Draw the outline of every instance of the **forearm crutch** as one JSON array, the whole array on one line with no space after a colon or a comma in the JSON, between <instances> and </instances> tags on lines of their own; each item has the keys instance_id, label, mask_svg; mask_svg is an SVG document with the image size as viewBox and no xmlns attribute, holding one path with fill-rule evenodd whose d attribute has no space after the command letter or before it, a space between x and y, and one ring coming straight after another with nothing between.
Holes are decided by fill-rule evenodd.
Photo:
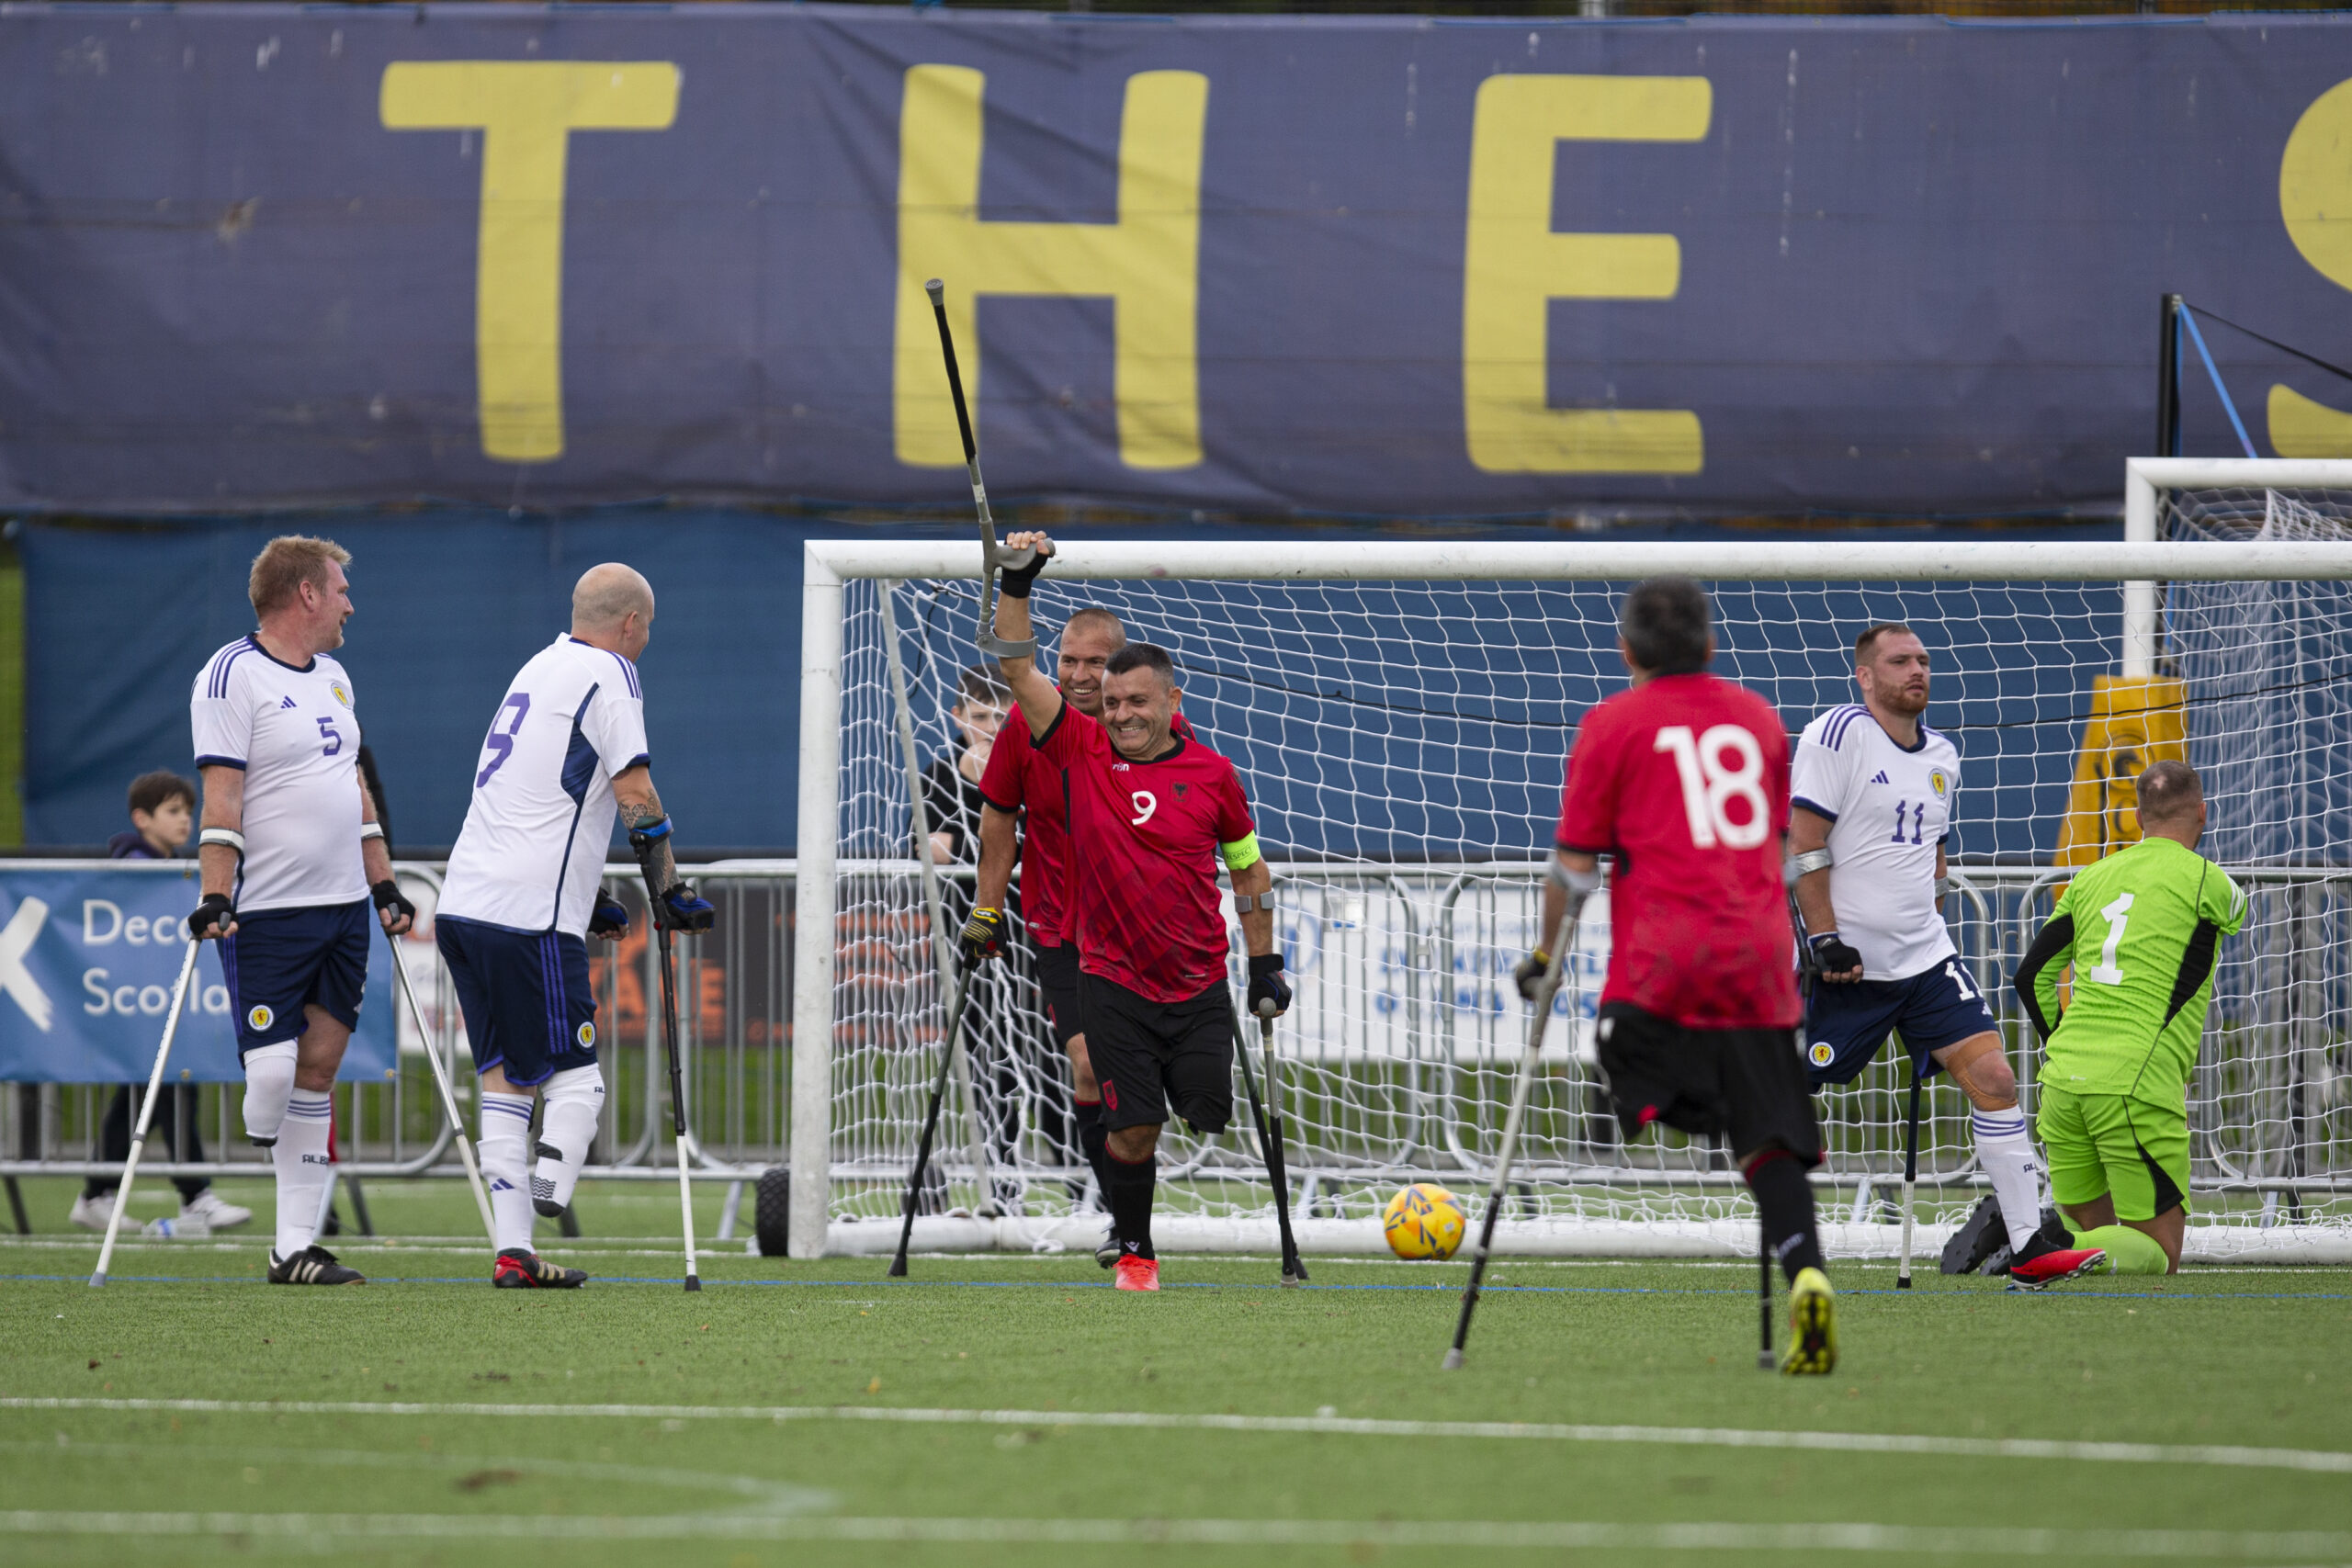
<instances>
[{"instance_id":1,"label":"forearm crutch","mask_svg":"<svg viewBox=\"0 0 2352 1568\"><path fill-rule=\"evenodd\" d=\"M1557 928L1552 954L1534 1004L1525 1052L1505 1122L1487 1207L1472 1258L1472 1265L1453 1339L1442 1365L1449 1371L1464 1365L1464 1348L1490 1257L1495 1228L1508 1194L1508 1181L1553 1005L1563 982L1568 946L1572 939L1578 909L1573 902Z\"/></svg>"},{"instance_id":2,"label":"forearm crutch","mask_svg":"<svg viewBox=\"0 0 2352 1568\"><path fill-rule=\"evenodd\" d=\"M385 933L391 958L391 965L399 991L405 998L419 1032L432 1075L487 1236L495 1251L498 1241L492 1213L473 1146L468 1135L440 1051L438 1036L427 1019L401 960L398 938L387 930Z\"/></svg>"},{"instance_id":3,"label":"forearm crutch","mask_svg":"<svg viewBox=\"0 0 2352 1568\"><path fill-rule=\"evenodd\" d=\"M116 1195L96 1267L88 1283L94 1288L103 1287L107 1282L112 1254L128 1204L174 1040L192 979L201 939L191 939L169 1001L164 1026Z\"/></svg>"}]
</instances>

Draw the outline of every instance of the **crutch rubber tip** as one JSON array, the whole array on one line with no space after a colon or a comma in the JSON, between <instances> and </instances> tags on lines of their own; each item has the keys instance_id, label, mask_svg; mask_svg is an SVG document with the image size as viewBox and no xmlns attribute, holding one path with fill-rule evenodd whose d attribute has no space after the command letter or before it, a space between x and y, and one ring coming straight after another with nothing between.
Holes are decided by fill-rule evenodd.
<instances>
[{"instance_id":1,"label":"crutch rubber tip","mask_svg":"<svg viewBox=\"0 0 2352 1568\"><path fill-rule=\"evenodd\" d=\"M697 1276L689 1274L684 1280L684 1290L689 1292L698 1292L701 1289L701 1284Z\"/></svg>"},{"instance_id":2,"label":"crutch rubber tip","mask_svg":"<svg viewBox=\"0 0 2352 1568\"><path fill-rule=\"evenodd\" d=\"M1287 1289L1298 1288L1304 1282L1303 1278L1295 1274L1285 1273L1282 1278L1280 1282L1282 1287Z\"/></svg>"},{"instance_id":3,"label":"crutch rubber tip","mask_svg":"<svg viewBox=\"0 0 2352 1568\"><path fill-rule=\"evenodd\" d=\"M1899 1290L1909 1290L1914 1286L1911 1277L1907 1275L1898 1276L1895 1286Z\"/></svg>"},{"instance_id":4,"label":"crutch rubber tip","mask_svg":"<svg viewBox=\"0 0 2352 1568\"><path fill-rule=\"evenodd\" d=\"M1464 1364L1464 1358L1462 1350L1458 1348L1449 1348L1442 1363L1442 1370L1461 1370Z\"/></svg>"},{"instance_id":5,"label":"crutch rubber tip","mask_svg":"<svg viewBox=\"0 0 2352 1568\"><path fill-rule=\"evenodd\" d=\"M933 278L926 281L924 285L925 291L934 304L940 303L944 291L944 281L939 278Z\"/></svg>"},{"instance_id":6,"label":"crutch rubber tip","mask_svg":"<svg viewBox=\"0 0 2352 1568\"><path fill-rule=\"evenodd\" d=\"M90 1288L102 1288L107 1282L107 1276L102 1273L94 1273L89 1281Z\"/></svg>"},{"instance_id":7,"label":"crutch rubber tip","mask_svg":"<svg viewBox=\"0 0 2352 1568\"><path fill-rule=\"evenodd\" d=\"M1773 1353L1767 1349L1758 1349L1757 1359L1757 1366L1758 1370L1770 1372L1777 1370L1777 1363Z\"/></svg>"}]
</instances>

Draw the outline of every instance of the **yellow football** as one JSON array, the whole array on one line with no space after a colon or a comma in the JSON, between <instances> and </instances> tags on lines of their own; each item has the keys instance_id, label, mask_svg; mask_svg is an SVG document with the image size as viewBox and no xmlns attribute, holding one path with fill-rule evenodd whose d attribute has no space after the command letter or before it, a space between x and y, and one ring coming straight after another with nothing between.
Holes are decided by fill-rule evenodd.
<instances>
[{"instance_id":1,"label":"yellow football","mask_svg":"<svg viewBox=\"0 0 2352 1568\"><path fill-rule=\"evenodd\" d=\"M1452 1257L1463 1242L1466 1223L1465 1210L1454 1194L1432 1183L1415 1183L1396 1192L1384 1210L1384 1228L1389 1245L1397 1257L1408 1259L1445 1258Z\"/></svg>"}]
</instances>

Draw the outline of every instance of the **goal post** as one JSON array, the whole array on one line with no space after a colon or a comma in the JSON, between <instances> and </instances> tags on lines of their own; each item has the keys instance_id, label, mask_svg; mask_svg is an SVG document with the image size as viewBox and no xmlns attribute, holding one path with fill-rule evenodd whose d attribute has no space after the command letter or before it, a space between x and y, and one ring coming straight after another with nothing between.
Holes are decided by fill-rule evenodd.
<instances>
[{"instance_id":1,"label":"goal post","mask_svg":"<svg viewBox=\"0 0 2352 1568\"><path fill-rule=\"evenodd\" d=\"M2166 528L2194 487L2336 487L2352 502L2352 464L2290 466L2274 478L2134 459L2126 540L1829 543L1078 542L1062 545L1035 599L1045 639L1079 606L1102 604L1177 659L1191 721L1240 769L1272 862L1298 1002L1282 1025L1295 1216L1304 1248L1378 1248L1377 1200L1409 1179L1474 1188L1486 1175L1524 1021L1507 968L1529 942L1574 717L1623 682L1612 616L1623 587L1656 574L1693 576L1716 596L1720 671L1762 691L1794 732L1824 707L1853 700L1850 640L1868 620L1909 621L1938 660L1932 722L1954 735L1962 757L1951 924L1968 974L1994 998L2029 1098L2033 1062L2005 979L2068 874L2114 834L2113 769L2085 782L2093 749L2108 767L2145 724L2151 682L2178 680L2189 597L2168 585L2335 596L2352 577L2352 536ZM819 539L806 548L791 1156L794 1255L887 1246L943 1032L898 727L909 718L933 757L959 743L947 714L972 648L981 564L971 544ZM2331 943L2352 911L2352 843L2335 840L2336 803L2305 795L2330 840L2304 861L2247 867L2267 893L2265 934L2225 964L2203 1072L2192 1255L2352 1256L2352 1115L2341 1104L2352 974ZM1723 1152L1678 1136L1623 1142L1599 1107L1589 1017L1608 953L1606 897L1595 901L1554 1030L1500 1251L1747 1255L1753 1213ZM1066 1124L1066 1084L1018 944L976 993L970 1117L991 1142L978 1161L948 1157L944 1210L981 1208L975 1163L993 1162L1024 1194L1014 1215L919 1221L918 1247L1091 1247L1102 1229ZM1890 1050L1863 1079L1818 1101L1832 1159L1819 1184L1833 1252L1891 1252L1902 1108ZM1246 1127L1210 1141L1169 1130L1157 1236L1168 1249L1270 1249L1274 1233L1261 1155ZM1939 1079L1921 1130L1922 1208L1930 1242L1981 1193L1964 1101ZM902 594L894 621L911 711L893 711L880 592ZM2230 753L2241 773L2312 773L2310 746L2270 759L2258 739ZM2196 728L2204 696L2168 695L2163 722ZM2352 776L2351 732L2319 760Z\"/></svg>"}]
</instances>

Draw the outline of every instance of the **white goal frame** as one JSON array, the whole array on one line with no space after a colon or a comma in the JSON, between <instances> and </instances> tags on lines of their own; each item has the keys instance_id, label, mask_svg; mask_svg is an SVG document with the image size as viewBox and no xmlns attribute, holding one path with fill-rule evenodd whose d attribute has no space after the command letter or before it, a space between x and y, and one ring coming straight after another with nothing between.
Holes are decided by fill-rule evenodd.
<instances>
[{"instance_id":1,"label":"white goal frame","mask_svg":"<svg viewBox=\"0 0 2352 1568\"><path fill-rule=\"evenodd\" d=\"M2125 584L2125 673L2149 671L2159 649L2158 583L2172 577L2203 581L2352 580L2352 546L2306 542L2172 543L2155 539L2156 493L2160 487L2265 485L2352 488L2352 461L2270 463L2239 460L2131 459L2127 473L2126 540L1740 543L1275 541L1259 542L1076 542L1058 547L1052 573L1063 580L1186 579L1264 581L1625 581L1674 573L1704 581L2120 581ZM826 1250L829 1215L837 866L846 582L854 580L979 579L982 566L973 542L820 539L806 545L799 731L797 917L793 987L790 1238L794 1257L819 1257ZM986 1222L970 1222L971 1245L983 1246ZM1611 1251L1652 1251L1632 1236Z\"/></svg>"}]
</instances>

